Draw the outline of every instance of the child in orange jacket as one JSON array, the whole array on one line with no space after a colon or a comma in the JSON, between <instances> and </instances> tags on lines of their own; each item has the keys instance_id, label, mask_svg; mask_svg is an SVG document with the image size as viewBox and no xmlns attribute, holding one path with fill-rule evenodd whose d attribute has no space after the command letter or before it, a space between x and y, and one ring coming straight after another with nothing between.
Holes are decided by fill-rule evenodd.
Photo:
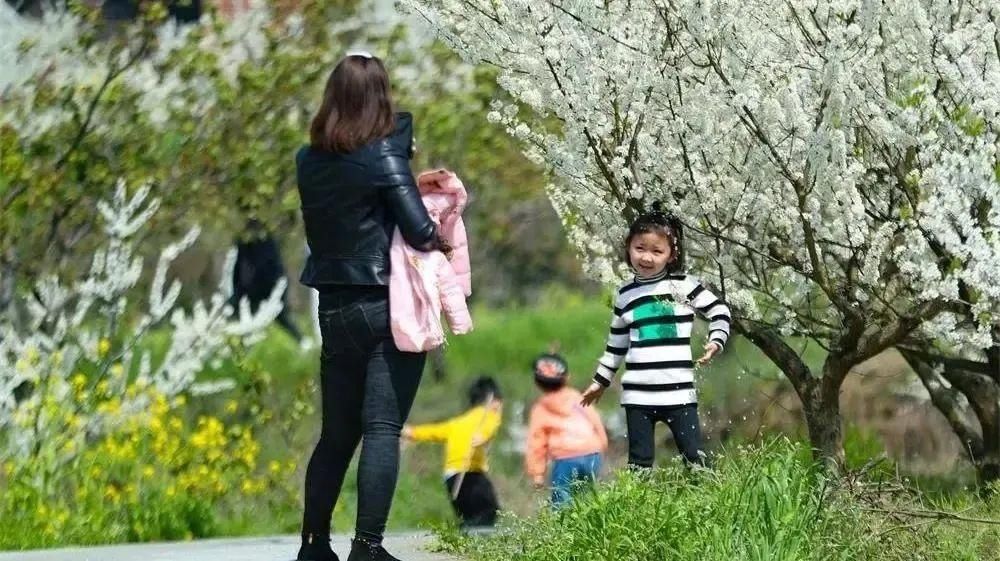
<instances>
[{"instance_id":1,"label":"child in orange jacket","mask_svg":"<svg viewBox=\"0 0 1000 561\"><path fill-rule=\"evenodd\" d=\"M564 359L556 354L543 354L535 360L533 366L535 382L543 394L533 405L530 414L527 448L525 456L525 471L537 487L543 487L548 460L553 459L550 480L553 505L558 507L568 501L573 483L580 481L594 482L609 442L601 420L594 408L581 406L581 393L567 385L568 377L568 367Z\"/></svg>"}]
</instances>

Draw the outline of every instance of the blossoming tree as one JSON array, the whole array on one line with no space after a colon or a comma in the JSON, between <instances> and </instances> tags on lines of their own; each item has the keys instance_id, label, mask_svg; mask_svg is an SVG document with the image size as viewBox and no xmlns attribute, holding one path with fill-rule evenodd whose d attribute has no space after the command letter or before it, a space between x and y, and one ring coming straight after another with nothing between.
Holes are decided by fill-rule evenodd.
<instances>
[{"instance_id":1,"label":"blossoming tree","mask_svg":"<svg viewBox=\"0 0 1000 561\"><path fill-rule=\"evenodd\" d=\"M738 312L738 328L781 368L801 398L812 445L822 458L843 458L839 390L846 376L859 363L901 342L960 299L959 280L977 292L976 312L992 311L1000 295L998 145L1000 98L1000 56L997 38L1000 10L991 2L824 0L666 0L587 2L571 0L406 0L465 60L497 67L499 84L521 104L497 104L492 116L525 142L529 155L555 172L548 194L593 276L609 281L626 274L617 257L628 220L651 200L663 198L686 223L689 249L698 271L719 285ZM817 342L828 352L820 370L810 370L792 344L798 338ZM990 321L978 313L970 344L988 346ZM940 247L952 258L940 267Z\"/></svg>"},{"instance_id":2,"label":"blossoming tree","mask_svg":"<svg viewBox=\"0 0 1000 561\"><path fill-rule=\"evenodd\" d=\"M97 203L111 195L107 187L120 177L135 185L146 181L163 206L146 233L151 246L178 234L174 225L193 218L226 234L242 229L249 212L271 225L289 222L297 209L291 162L332 61L343 51L340 34L352 33L360 23L349 17L354 0L331 2L299 1L293 10L281 7L287 2L258 0L249 9L227 19L212 11L194 25L179 25L167 17L165 2L142 2L138 19L111 32L99 21L99 14L80 7L69 11L53 6L40 20L19 16L7 4L0 4L0 196L0 276L7 281L76 268L101 237L95 220ZM14 292L8 285L0 294L0 310ZM305 25L306 21L339 21L339 25Z\"/></svg>"}]
</instances>

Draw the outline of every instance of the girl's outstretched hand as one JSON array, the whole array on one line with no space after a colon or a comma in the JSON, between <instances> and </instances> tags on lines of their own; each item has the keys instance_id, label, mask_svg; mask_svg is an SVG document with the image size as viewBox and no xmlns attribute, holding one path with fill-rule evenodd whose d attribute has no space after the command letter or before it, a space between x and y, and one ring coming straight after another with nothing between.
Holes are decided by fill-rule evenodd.
<instances>
[{"instance_id":1,"label":"girl's outstretched hand","mask_svg":"<svg viewBox=\"0 0 1000 561\"><path fill-rule=\"evenodd\" d=\"M705 354L696 361L699 366L707 364L711 359L721 351L721 345L714 341L710 341L704 346Z\"/></svg>"},{"instance_id":2,"label":"girl's outstretched hand","mask_svg":"<svg viewBox=\"0 0 1000 561\"><path fill-rule=\"evenodd\" d=\"M581 405L588 406L598 401L603 394L606 388L602 385L596 382L592 382L590 386L583 392L582 396Z\"/></svg>"}]
</instances>

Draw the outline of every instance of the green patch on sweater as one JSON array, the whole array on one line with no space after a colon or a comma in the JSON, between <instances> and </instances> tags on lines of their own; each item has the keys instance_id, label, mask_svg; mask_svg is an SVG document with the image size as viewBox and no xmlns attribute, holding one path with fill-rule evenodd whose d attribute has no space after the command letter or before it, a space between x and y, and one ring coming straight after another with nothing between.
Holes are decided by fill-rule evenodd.
<instances>
[{"instance_id":1,"label":"green patch on sweater","mask_svg":"<svg viewBox=\"0 0 1000 561\"><path fill-rule=\"evenodd\" d=\"M675 315L673 304L666 301L658 300L640 305L633 312L633 321L637 321L650 318L662 317ZM637 335L639 341L654 339L673 338L677 337L677 327L676 323L659 323L657 324L645 325L638 328Z\"/></svg>"}]
</instances>

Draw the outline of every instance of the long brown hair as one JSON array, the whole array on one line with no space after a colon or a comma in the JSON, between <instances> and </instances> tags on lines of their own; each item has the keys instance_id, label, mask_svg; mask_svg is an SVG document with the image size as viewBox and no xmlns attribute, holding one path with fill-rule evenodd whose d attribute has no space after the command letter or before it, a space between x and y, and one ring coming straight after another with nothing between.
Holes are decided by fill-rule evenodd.
<instances>
[{"instance_id":1,"label":"long brown hair","mask_svg":"<svg viewBox=\"0 0 1000 561\"><path fill-rule=\"evenodd\" d=\"M322 103L310 126L310 144L315 148L333 152L346 153L353 151L373 140L391 135L396 125L387 71L379 58L360 55L349 55L340 61L327 80Z\"/></svg>"}]
</instances>

